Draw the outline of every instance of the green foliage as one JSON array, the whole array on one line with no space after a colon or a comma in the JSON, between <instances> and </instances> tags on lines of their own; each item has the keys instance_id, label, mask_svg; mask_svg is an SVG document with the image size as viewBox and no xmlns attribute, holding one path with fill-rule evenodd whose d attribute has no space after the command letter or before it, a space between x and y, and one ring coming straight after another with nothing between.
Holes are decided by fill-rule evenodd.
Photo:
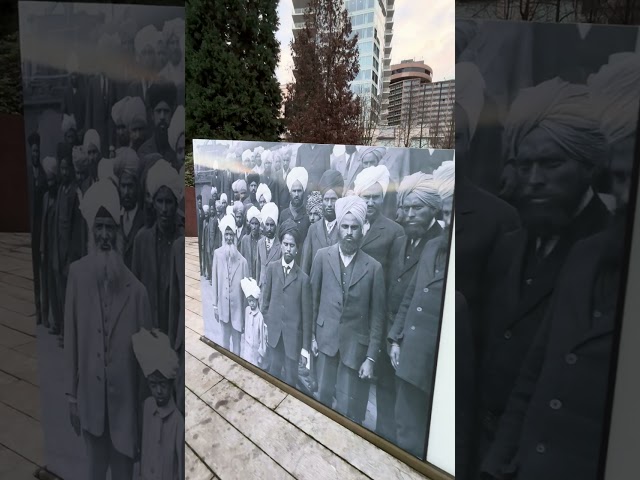
<instances>
[{"instance_id":1,"label":"green foliage","mask_svg":"<svg viewBox=\"0 0 640 480\"><path fill-rule=\"evenodd\" d=\"M22 96L20 56L18 34L15 32L0 38L0 113L22 115Z\"/></svg>"},{"instance_id":2,"label":"green foliage","mask_svg":"<svg viewBox=\"0 0 640 480\"><path fill-rule=\"evenodd\" d=\"M194 161L193 156L193 152L185 154L185 174L184 172L185 177L184 181L186 187L194 187L195 185Z\"/></svg>"},{"instance_id":3,"label":"green foliage","mask_svg":"<svg viewBox=\"0 0 640 480\"><path fill-rule=\"evenodd\" d=\"M187 0L186 5L187 12L186 51L186 88L187 96L186 127L187 144L196 138L277 141L282 130L280 115L281 98L279 85L275 75L279 52L279 44L275 37L278 27L277 0Z\"/></svg>"}]
</instances>

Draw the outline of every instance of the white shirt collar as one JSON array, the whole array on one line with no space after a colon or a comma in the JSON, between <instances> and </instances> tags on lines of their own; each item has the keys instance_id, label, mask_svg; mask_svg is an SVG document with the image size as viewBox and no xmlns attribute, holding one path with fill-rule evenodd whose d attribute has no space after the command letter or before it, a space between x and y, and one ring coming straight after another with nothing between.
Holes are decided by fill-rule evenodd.
<instances>
[{"instance_id":1,"label":"white shirt collar","mask_svg":"<svg viewBox=\"0 0 640 480\"><path fill-rule=\"evenodd\" d=\"M332 228L336 225L337 221L337 218L330 222L325 219L324 218L325 224L325 226L327 229Z\"/></svg>"},{"instance_id":2,"label":"white shirt collar","mask_svg":"<svg viewBox=\"0 0 640 480\"><path fill-rule=\"evenodd\" d=\"M283 268L287 268L288 267L291 269L293 269L295 262L295 258L289 263L286 262L283 255L282 260L282 264Z\"/></svg>"},{"instance_id":3,"label":"white shirt collar","mask_svg":"<svg viewBox=\"0 0 640 480\"><path fill-rule=\"evenodd\" d=\"M339 253L343 263L347 268L355 256L355 253L351 255L348 256L344 254L340 246L339 247Z\"/></svg>"}]
</instances>

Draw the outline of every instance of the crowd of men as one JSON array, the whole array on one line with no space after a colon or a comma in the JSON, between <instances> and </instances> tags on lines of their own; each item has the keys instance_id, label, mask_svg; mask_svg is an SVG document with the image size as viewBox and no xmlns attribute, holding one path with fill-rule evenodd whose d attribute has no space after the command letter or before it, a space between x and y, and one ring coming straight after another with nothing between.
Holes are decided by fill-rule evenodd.
<instances>
[{"instance_id":1,"label":"crowd of men","mask_svg":"<svg viewBox=\"0 0 640 480\"><path fill-rule=\"evenodd\" d=\"M397 157L402 150L366 147L303 144L295 152L290 145L240 151L229 149L225 157L216 160L211 179L209 202L203 205L203 194L197 197L201 276L213 289L213 315L204 322L220 324L220 338L211 339L287 383L307 393L361 425L364 421L372 384L376 390L376 432L422 459L427 431L448 254L455 174L454 161L445 161L434 170L427 161L407 172L409 163Z\"/></svg>"},{"instance_id":2,"label":"crowd of men","mask_svg":"<svg viewBox=\"0 0 640 480\"><path fill-rule=\"evenodd\" d=\"M69 81L62 104L60 132L32 132L28 137L33 178L33 244L38 323L56 337L65 357L65 392L69 405L69 418L75 433L85 440L89 471L84 478L106 479L108 469L112 478L132 479L134 463L139 462L146 478L182 478L184 430L184 166L185 149L184 74L184 21L179 18L165 22L161 32L152 24L132 33L128 22L119 34L102 34L95 51L124 53L118 79L104 73L84 74L75 57L70 60L67 72ZM159 349L155 358L134 355L131 338L143 328L153 332L154 338L167 338L170 350ZM54 155L41 155L41 138L62 138ZM159 383L170 395L157 395ZM164 427L170 437L157 438ZM178 365L171 366L175 355Z\"/></svg>"},{"instance_id":3,"label":"crowd of men","mask_svg":"<svg viewBox=\"0 0 640 480\"><path fill-rule=\"evenodd\" d=\"M487 94L479 65L462 61L456 67L456 151L459 165L456 198L457 221L456 384L456 477L462 479L553 479L568 478L597 479L608 397L611 356L613 352L621 275L624 260L624 242L639 104L636 86L640 80L640 55L633 53L612 54L603 66L578 62L570 71L583 74L571 80L551 74L529 87L517 89L502 125L495 125L496 98ZM499 129L503 148L499 157L484 156L487 137ZM496 160L500 161L499 176L487 182L486 173L475 176L484 167L493 172ZM477 187L477 183L500 186L490 193Z\"/></svg>"}]
</instances>

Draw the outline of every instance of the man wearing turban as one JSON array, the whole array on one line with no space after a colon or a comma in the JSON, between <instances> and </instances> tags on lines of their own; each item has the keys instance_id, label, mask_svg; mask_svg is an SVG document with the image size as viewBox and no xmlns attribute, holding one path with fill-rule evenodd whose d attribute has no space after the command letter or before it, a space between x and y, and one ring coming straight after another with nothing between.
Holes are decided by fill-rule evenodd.
<instances>
[{"instance_id":1,"label":"man wearing turban","mask_svg":"<svg viewBox=\"0 0 640 480\"><path fill-rule=\"evenodd\" d=\"M309 192L318 190L318 183L323 173L331 168L330 161L334 145L310 144L302 144L297 151L295 166L304 168L308 173L308 186L304 189Z\"/></svg>"},{"instance_id":2,"label":"man wearing turban","mask_svg":"<svg viewBox=\"0 0 640 480\"><path fill-rule=\"evenodd\" d=\"M138 369L131 341L132 336L142 328L151 328L151 315L147 293L144 287L126 267L122 259L122 240L120 226L120 204L117 188L108 180L95 182L84 195L81 209L90 231L88 255L71 264L69 271L65 316L65 390L69 405L69 418L76 435L84 437L89 470L88 478L106 480L108 468L113 478L132 479L133 460L140 447L137 439L141 438L139 423L140 390ZM95 307L103 304L110 308Z\"/></svg>"},{"instance_id":3,"label":"man wearing turban","mask_svg":"<svg viewBox=\"0 0 640 480\"><path fill-rule=\"evenodd\" d=\"M126 267L131 268L133 254L134 240L137 234L144 226L145 219L144 212L141 207L142 197L140 186L141 172L142 168L140 159L133 149L126 147L122 147L117 150L116 157L114 161L114 173L117 179L121 205L122 209L121 216L121 225L124 242L123 255Z\"/></svg>"},{"instance_id":4,"label":"man wearing turban","mask_svg":"<svg viewBox=\"0 0 640 480\"><path fill-rule=\"evenodd\" d=\"M129 142L127 145L137 151L138 151L147 138L148 117L145 105L141 97L129 97L130 99L126 104L122 113L124 125L126 126Z\"/></svg>"},{"instance_id":5,"label":"man wearing turban","mask_svg":"<svg viewBox=\"0 0 640 480\"><path fill-rule=\"evenodd\" d=\"M225 215L219 223L219 229L224 239L224 244L219 248L215 250L212 265L212 283L214 318L220 324L222 331L221 346L239 356L241 337L244 330L244 315L246 303L241 286L241 280L249 276L249 269L247 261L238 250L236 240L236 232L237 228L235 218L230 215ZM205 325L206 330L211 329Z\"/></svg>"},{"instance_id":6,"label":"man wearing turban","mask_svg":"<svg viewBox=\"0 0 640 480\"><path fill-rule=\"evenodd\" d=\"M90 129L85 132L83 139L83 144L82 144L84 151L88 157L89 166L90 170L90 174L93 178L97 178L98 166L102 158L101 149L101 141L100 136L96 130Z\"/></svg>"},{"instance_id":7,"label":"man wearing turban","mask_svg":"<svg viewBox=\"0 0 640 480\"><path fill-rule=\"evenodd\" d=\"M479 372L480 404L479 415L493 420L483 424L478 443L480 458L492 442L521 368L546 315L559 273L572 246L580 240L600 232L610 221L609 212L592 187L594 176L606 160L606 140L601 131L597 105L591 97L587 86L573 85L557 78L523 90L513 103L505 124L504 159L514 166L515 184L512 200L519 212L523 225L522 229L504 237L496 244L493 256L488 261L495 276L484 296L484 314L480 320L484 334L479 348L481 352L492 352L483 359Z\"/></svg>"},{"instance_id":8,"label":"man wearing turban","mask_svg":"<svg viewBox=\"0 0 640 480\"><path fill-rule=\"evenodd\" d=\"M129 96L136 97L146 98L149 89L152 84L157 71L156 62L156 51L158 44L158 38L160 34L154 25L147 25L138 31L134 40L135 58L141 73L138 74L138 78L129 84L127 93Z\"/></svg>"},{"instance_id":9,"label":"man wearing turban","mask_svg":"<svg viewBox=\"0 0 640 480\"><path fill-rule=\"evenodd\" d=\"M45 180L45 189L42 200L40 235L39 242L40 277L41 281L40 296L42 323L47 328L56 326L57 319L53 316L58 315L59 309L55 293L56 283L56 273L53 260L55 255L51 246L56 232L55 217L56 200L58 189L58 163L55 158L49 156L42 159L42 169Z\"/></svg>"},{"instance_id":10,"label":"man wearing turban","mask_svg":"<svg viewBox=\"0 0 640 480\"><path fill-rule=\"evenodd\" d=\"M256 173L251 173L247 175L247 183L249 191L249 195L243 201L247 209L252 205L260 208L258 200L256 197L257 189L260 183L260 175Z\"/></svg>"},{"instance_id":11,"label":"man wearing turban","mask_svg":"<svg viewBox=\"0 0 640 480\"><path fill-rule=\"evenodd\" d=\"M169 142L168 131L172 118L176 109L177 97L177 90L173 83L164 83L156 82L151 85L148 90L146 99L146 103L151 112L153 127L154 128L152 136L137 150L140 157L153 153L158 153L172 165L176 165L177 159L176 154Z\"/></svg>"},{"instance_id":12,"label":"man wearing turban","mask_svg":"<svg viewBox=\"0 0 640 480\"><path fill-rule=\"evenodd\" d=\"M280 238L281 260L270 263L266 266L265 281L262 288L262 311L267 327L267 340L270 352L270 373L290 385L296 388L298 376L298 366L301 362L303 349L308 353L311 345L311 337L312 297L309 277L300 268L295 260L300 239L295 222L290 219L281 224L279 234Z\"/></svg>"},{"instance_id":13,"label":"man wearing turban","mask_svg":"<svg viewBox=\"0 0 640 480\"><path fill-rule=\"evenodd\" d=\"M183 195L184 182L177 171L165 160L158 160L149 170L146 180L146 187L154 209L156 219L154 224L150 227L142 228L134 239L132 262L132 271L147 289L150 301L154 327L159 329L166 334L168 330L168 309L171 249L174 241L184 233L177 225L177 211L178 205Z\"/></svg>"},{"instance_id":14,"label":"man wearing turban","mask_svg":"<svg viewBox=\"0 0 640 480\"><path fill-rule=\"evenodd\" d=\"M243 257L247 260L250 270L251 278L257 278L257 264L256 266L259 239L261 239L261 211L252 205L247 211L246 218L250 230L250 234L243 237L240 244L240 251Z\"/></svg>"},{"instance_id":15,"label":"man wearing turban","mask_svg":"<svg viewBox=\"0 0 640 480\"><path fill-rule=\"evenodd\" d=\"M318 250L335 244L339 241L335 207L337 200L342 197L344 189L344 181L342 176L337 170L327 170L320 179L319 183L320 193L322 200L322 219L310 226L308 234L306 238L302 249L301 268L305 273L310 274L313 260Z\"/></svg>"},{"instance_id":16,"label":"man wearing turban","mask_svg":"<svg viewBox=\"0 0 640 480\"><path fill-rule=\"evenodd\" d=\"M126 96L114 104L111 109L111 117L114 123L115 127L116 140L115 143L116 148L118 148L130 145L129 133L126 118L127 105L130 100L131 102L132 97Z\"/></svg>"},{"instance_id":17,"label":"man wearing turban","mask_svg":"<svg viewBox=\"0 0 640 480\"><path fill-rule=\"evenodd\" d=\"M290 200L288 207L281 214L281 221L283 222L288 219L294 220L298 226L298 230L301 236L301 240L304 244L311 223L307 214L305 206L306 193L308 186L309 176L305 168L301 167L294 167L287 176L286 182Z\"/></svg>"},{"instance_id":18,"label":"man wearing turban","mask_svg":"<svg viewBox=\"0 0 640 480\"><path fill-rule=\"evenodd\" d=\"M354 193L362 198L367 203L367 214L363 229L364 238L360 248L366 253L376 259L383 267L383 271L388 274L389 262L392 256L391 248L396 239L404 235L403 227L386 217L382 212L382 208L389 183L389 173L387 167L383 165L369 167L361 171L356 178L354 184Z\"/></svg>"},{"instance_id":19,"label":"man wearing turban","mask_svg":"<svg viewBox=\"0 0 640 480\"><path fill-rule=\"evenodd\" d=\"M70 147L77 145L78 141L77 133L78 131L77 124L74 116L72 113L71 115L63 114L62 118L61 129L63 135L64 141L63 143Z\"/></svg>"},{"instance_id":20,"label":"man wearing turban","mask_svg":"<svg viewBox=\"0 0 640 480\"><path fill-rule=\"evenodd\" d=\"M278 223L282 221L279 217L279 209L273 202L265 204L261 212L260 217L263 228L263 237L259 240L257 249L256 270L256 277L258 281L258 285L262 287L266 274L266 268L268 264L279 259L281 256L280 242L276 235Z\"/></svg>"},{"instance_id":21,"label":"man wearing turban","mask_svg":"<svg viewBox=\"0 0 640 480\"><path fill-rule=\"evenodd\" d=\"M252 157L253 167L252 171L258 175L262 175L264 170L262 165L263 161L263 155L265 158L268 153L263 147L259 146L254 151Z\"/></svg>"},{"instance_id":22,"label":"man wearing turban","mask_svg":"<svg viewBox=\"0 0 640 480\"><path fill-rule=\"evenodd\" d=\"M247 182L242 178L233 182L232 186L233 194L233 199L240 202L244 203L247 198Z\"/></svg>"},{"instance_id":23,"label":"man wearing turban","mask_svg":"<svg viewBox=\"0 0 640 480\"><path fill-rule=\"evenodd\" d=\"M232 170L237 169L237 157L230 151L221 166L219 164L217 169L216 167L213 172L212 185L216 187L219 195L225 194L229 197L233 196L233 192L232 185L237 178L237 177Z\"/></svg>"},{"instance_id":24,"label":"man wearing turban","mask_svg":"<svg viewBox=\"0 0 640 480\"><path fill-rule=\"evenodd\" d=\"M424 454L425 436L430 415L428 404L434 389L435 370L445 278L445 272L448 265L450 229L452 220L455 171L453 162L446 162L433 173L441 203L444 228L444 233L432 239L424 246L417 266L396 314L387 338L390 351L389 355L396 379L396 392L394 413L396 427L395 440L400 447L412 454L419 457ZM411 197L405 199L407 205L413 205Z\"/></svg>"},{"instance_id":25,"label":"man wearing turban","mask_svg":"<svg viewBox=\"0 0 640 480\"><path fill-rule=\"evenodd\" d=\"M42 222L42 218L43 198L47 190L47 180L43 170L41 161L40 136L37 132L32 132L27 139L29 150L29 162L30 166L29 179L29 194L32 200L32 206L30 220L32 236L32 248L31 248L34 279L34 291L36 302L37 325L43 324L42 311L40 301L40 286L41 282L40 273L40 246Z\"/></svg>"},{"instance_id":26,"label":"man wearing turban","mask_svg":"<svg viewBox=\"0 0 640 480\"><path fill-rule=\"evenodd\" d=\"M369 381L373 375L375 363L382 345L385 306L385 280L381 264L360 249L362 238L362 227L365 221L367 208L366 203L358 196L349 196L337 200L336 205L337 228L339 233L340 243L318 251L312 265L311 278L313 305L312 334L312 353L317 356L318 390L318 400L331 408L334 395L337 401L337 411L359 424L364 420L369 394Z\"/></svg>"},{"instance_id":27,"label":"man wearing turban","mask_svg":"<svg viewBox=\"0 0 640 480\"><path fill-rule=\"evenodd\" d=\"M391 246L387 295L387 308L385 332L389 332L404 296L417 269L422 252L429 241L442 235L443 229L435 219L442 209L442 202L438 189L438 184L432 175L418 172L404 178L398 189L398 202L402 209L404 218L404 235L395 239ZM395 371L392 366L386 349L383 349L376 365L377 381L376 394L376 406L377 410L376 433L396 444L396 424L394 411L396 399L396 388Z\"/></svg>"},{"instance_id":28,"label":"man wearing turban","mask_svg":"<svg viewBox=\"0 0 640 480\"><path fill-rule=\"evenodd\" d=\"M72 158L73 168L75 172L75 190L76 196L73 207L73 223L71 227L72 247L72 259L82 258L87 252L88 232L86 223L80 214L79 207L83 197L86 192L94 182L94 178L91 172L91 163L89 155L83 146L78 146L72 148Z\"/></svg>"},{"instance_id":29,"label":"man wearing turban","mask_svg":"<svg viewBox=\"0 0 640 480\"><path fill-rule=\"evenodd\" d=\"M291 169L291 162L293 154L292 147L290 146L284 146L279 151L279 156L281 164L281 168L276 175L277 192L276 196L278 208L282 211L289 207L290 199L289 189L286 180Z\"/></svg>"},{"instance_id":30,"label":"man wearing turban","mask_svg":"<svg viewBox=\"0 0 640 480\"><path fill-rule=\"evenodd\" d=\"M260 180L262 184L265 184L271 194L272 200L274 203L278 204L278 186L273 169L274 151L268 150L261 155L262 161L262 167L263 171L260 175Z\"/></svg>"},{"instance_id":31,"label":"man wearing turban","mask_svg":"<svg viewBox=\"0 0 640 480\"><path fill-rule=\"evenodd\" d=\"M246 213L249 209L243 203L239 201L235 201L232 206L232 213L236 221L236 245L238 249L244 236L249 234L249 227L245 221L246 217Z\"/></svg>"},{"instance_id":32,"label":"man wearing turban","mask_svg":"<svg viewBox=\"0 0 640 480\"><path fill-rule=\"evenodd\" d=\"M272 199L271 191L267 185L263 183L260 183L256 191L255 195L258 202L258 207L259 209L263 208L266 203L271 203Z\"/></svg>"},{"instance_id":33,"label":"man wearing turban","mask_svg":"<svg viewBox=\"0 0 640 480\"><path fill-rule=\"evenodd\" d=\"M323 219L322 195L317 191L310 194L307 200L307 214L309 217L311 225Z\"/></svg>"},{"instance_id":34,"label":"man wearing turban","mask_svg":"<svg viewBox=\"0 0 640 480\"><path fill-rule=\"evenodd\" d=\"M613 178L612 192L616 200L613 218L605 230L574 244L559 275L545 320L519 375L505 412L494 443L485 459L482 470L497 478L510 465L516 467L523 478L542 478L559 475L565 478L596 478L609 393L611 356L615 349L615 319L622 307L618 301L621 275L625 265L625 232L628 228L629 214L627 207L634 153L639 104L637 86L640 79L640 58L638 54L624 53L610 57L609 62L588 79L589 95L597 106L601 129L609 144L608 160ZM551 458L539 455L535 465L523 451L526 445L536 444L543 434L547 451L554 451Z\"/></svg>"},{"instance_id":35,"label":"man wearing turban","mask_svg":"<svg viewBox=\"0 0 640 480\"><path fill-rule=\"evenodd\" d=\"M185 71L184 52L185 30L185 22L182 18L177 18L164 23L162 34L167 52L168 60L164 68L160 71L159 76L167 80L172 82L178 86L184 85Z\"/></svg>"}]
</instances>

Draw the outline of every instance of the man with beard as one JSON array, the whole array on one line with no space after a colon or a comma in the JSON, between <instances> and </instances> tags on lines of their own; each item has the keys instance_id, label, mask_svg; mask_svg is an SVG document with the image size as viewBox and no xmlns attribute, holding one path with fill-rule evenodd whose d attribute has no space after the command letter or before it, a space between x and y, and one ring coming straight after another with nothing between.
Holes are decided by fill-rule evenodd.
<instances>
[{"instance_id":1,"label":"man with beard","mask_svg":"<svg viewBox=\"0 0 640 480\"><path fill-rule=\"evenodd\" d=\"M337 200L342 197L344 188L344 181L342 175L335 170L327 170L321 178L318 186L322 197L322 206L324 219L310 226L308 234L302 249L301 262L301 268L306 274L310 274L313 262L317 252L322 248L328 247L337 243L339 239L336 217L335 206Z\"/></svg>"},{"instance_id":2,"label":"man with beard","mask_svg":"<svg viewBox=\"0 0 640 480\"><path fill-rule=\"evenodd\" d=\"M63 98L62 113L74 116L77 122L77 127L81 132L85 127L85 121L87 93L84 77L79 74L79 67L76 53L72 53L68 59L67 64L67 72L69 76L69 83L65 89Z\"/></svg>"},{"instance_id":3,"label":"man with beard","mask_svg":"<svg viewBox=\"0 0 640 480\"><path fill-rule=\"evenodd\" d=\"M126 267L131 269L133 256L134 242L136 235L144 226L144 213L140 207L141 196L140 187L141 163L139 158L134 150L130 148L125 147L118 149L114 164L114 173L118 181L118 187L122 209L120 222L122 227L123 241L123 257Z\"/></svg>"},{"instance_id":4,"label":"man with beard","mask_svg":"<svg viewBox=\"0 0 640 480\"><path fill-rule=\"evenodd\" d=\"M155 225L140 230L134 241L132 264L132 271L146 288L149 297L154 328L159 328L165 335L168 330L168 310L171 249L174 241L184 233L177 226L177 208L183 194L184 183L178 172L165 160L158 160L149 172L146 182L148 192L152 200L156 215Z\"/></svg>"},{"instance_id":5,"label":"man with beard","mask_svg":"<svg viewBox=\"0 0 640 480\"><path fill-rule=\"evenodd\" d=\"M147 139L148 118L143 100L139 97L132 97L126 104L126 107L123 113L123 120L127 130L129 141L128 146L137 152Z\"/></svg>"},{"instance_id":6,"label":"man with beard","mask_svg":"<svg viewBox=\"0 0 640 480\"><path fill-rule=\"evenodd\" d=\"M277 226L279 221L279 214L278 207L273 203L268 203L263 208L260 214L261 222L263 226L263 232L264 236L258 242L256 264L256 277L258 282L258 286L262 287L266 277L266 270L268 264L279 259L282 253L280 246L280 242L276 235Z\"/></svg>"},{"instance_id":7,"label":"man with beard","mask_svg":"<svg viewBox=\"0 0 640 480\"><path fill-rule=\"evenodd\" d=\"M84 196L81 208L90 230L89 254L70 266L65 313L65 358L67 363L65 385L69 406L69 418L76 435L84 437L89 469L85 478L106 479L109 468L113 479L132 479L134 459L140 447L136 439L140 438L139 423L139 373L130 338L142 328L150 328L151 320L147 294L143 286L126 267L121 257L122 238L119 227L120 209L117 189L110 180L96 182Z\"/></svg>"},{"instance_id":8,"label":"man with beard","mask_svg":"<svg viewBox=\"0 0 640 480\"><path fill-rule=\"evenodd\" d=\"M396 426L396 440L399 447L422 459L425 443L425 433L428 429L429 409L429 399L433 391L438 336L449 246L449 231L452 217L455 176L455 162L444 162L434 173L434 179L438 186L438 194L442 203L442 211L445 227L443 234L429 241L424 248L412 279L407 289L387 338L390 345L390 359L396 375L396 401L394 410Z\"/></svg>"},{"instance_id":9,"label":"man with beard","mask_svg":"<svg viewBox=\"0 0 640 480\"><path fill-rule=\"evenodd\" d=\"M224 349L231 350L235 355L240 355L240 344L244 326L245 301L241 285L241 280L249 275L249 268L246 260L239 252L236 245L236 222L233 216L227 214L219 223L219 228L224 238L224 245L214 251L212 266L212 283L214 318L222 326L222 345Z\"/></svg>"},{"instance_id":10,"label":"man with beard","mask_svg":"<svg viewBox=\"0 0 640 480\"><path fill-rule=\"evenodd\" d=\"M297 224L302 244L306 239L309 228L311 224L305 208L305 195L308 185L308 172L302 167L295 167L289 173L286 181L290 199L290 205L281 213L281 221L283 222L288 219L292 219Z\"/></svg>"},{"instance_id":11,"label":"man with beard","mask_svg":"<svg viewBox=\"0 0 640 480\"><path fill-rule=\"evenodd\" d=\"M90 158L83 146L73 147L72 154L72 160L75 173L76 199L74 205L74 214L73 216L74 222L72 226L72 254L73 260L83 257L87 254L88 234L87 224L79 213L79 207L83 197L90 186L94 183L94 179L90 171Z\"/></svg>"},{"instance_id":12,"label":"man with beard","mask_svg":"<svg viewBox=\"0 0 640 480\"><path fill-rule=\"evenodd\" d=\"M273 167L273 174L276 176L282 173L282 162L283 152L285 147L281 147L283 148L278 148L277 150L273 151L272 159Z\"/></svg>"},{"instance_id":13,"label":"man with beard","mask_svg":"<svg viewBox=\"0 0 640 480\"><path fill-rule=\"evenodd\" d=\"M46 157L42 162L42 169L46 183L46 190L43 196L41 209L42 215L40 228L39 247L39 277L41 282L40 289L40 302L42 323L47 329L56 324L54 316L58 310L57 297L54 293L56 286L55 272L53 268L54 251L51 247L52 239L55 234L55 210L58 187L58 163L54 157Z\"/></svg>"},{"instance_id":14,"label":"man with beard","mask_svg":"<svg viewBox=\"0 0 640 480\"><path fill-rule=\"evenodd\" d=\"M245 221L245 205L238 201L233 203L233 215L235 219L236 223L236 246L239 247L241 243L244 236L249 234L249 228Z\"/></svg>"},{"instance_id":15,"label":"man with beard","mask_svg":"<svg viewBox=\"0 0 640 480\"><path fill-rule=\"evenodd\" d=\"M271 358L270 373L290 385L296 388L299 363L304 363L302 350L309 351L311 347L311 322L312 312L310 279L295 262L299 237L296 225L292 220L288 220L280 226L281 262L275 261L266 266L265 284L261 290L262 311L267 327L267 340Z\"/></svg>"},{"instance_id":16,"label":"man with beard","mask_svg":"<svg viewBox=\"0 0 640 480\"><path fill-rule=\"evenodd\" d=\"M228 199L226 194L224 193L223 193L220 198L220 202L222 209L223 214L225 213L228 206ZM223 217L219 217L220 220Z\"/></svg>"},{"instance_id":17,"label":"man with beard","mask_svg":"<svg viewBox=\"0 0 640 480\"><path fill-rule=\"evenodd\" d=\"M331 168L330 161L334 145L312 144L301 144L297 151L295 166L304 168L308 174L308 192L317 191L319 181L324 172Z\"/></svg>"},{"instance_id":18,"label":"man with beard","mask_svg":"<svg viewBox=\"0 0 640 480\"><path fill-rule=\"evenodd\" d=\"M360 425L364 420L369 393L370 381L373 377L374 366L382 344L385 306L384 277L381 264L358 248L362 239L362 226L365 220L367 207L365 201L353 195L337 199L335 207L340 240L338 244L319 250L313 263L311 274L313 305L312 336L312 354L317 357L318 400L332 409L335 395L337 411Z\"/></svg>"},{"instance_id":19,"label":"man with beard","mask_svg":"<svg viewBox=\"0 0 640 480\"><path fill-rule=\"evenodd\" d=\"M389 270L389 262L392 256L392 247L395 240L404 235L403 227L383 215L382 208L389 183L389 173L385 165L366 168L356 178L354 184L354 193L366 201L367 209L367 215L362 232L364 237L360 247L362 251L373 257L382 265L385 278Z\"/></svg>"},{"instance_id":20,"label":"man with beard","mask_svg":"<svg viewBox=\"0 0 640 480\"><path fill-rule=\"evenodd\" d=\"M256 197L257 189L260 182L260 175L255 173L250 173L247 177L247 182L249 189L249 196L243 200L246 209L253 205L258 208L261 208Z\"/></svg>"},{"instance_id":21,"label":"man with beard","mask_svg":"<svg viewBox=\"0 0 640 480\"><path fill-rule=\"evenodd\" d=\"M175 85L172 83L154 83L149 88L147 94L147 104L151 110L154 129L152 136L139 148L138 153L140 157L153 153L159 153L168 162L172 165L175 165L177 161L176 154L169 144L168 133L168 129L176 106L177 92Z\"/></svg>"},{"instance_id":22,"label":"man with beard","mask_svg":"<svg viewBox=\"0 0 640 480\"><path fill-rule=\"evenodd\" d=\"M36 301L37 320L37 324L41 324L43 320L40 301L40 287L41 283L40 272L40 245L42 228L43 198L47 190L47 178L41 165L40 156L40 138L39 133L35 132L28 136L28 141L31 165L31 186L30 191L32 199L31 230L32 232L32 262L34 277L34 289Z\"/></svg>"},{"instance_id":23,"label":"man with beard","mask_svg":"<svg viewBox=\"0 0 640 480\"><path fill-rule=\"evenodd\" d=\"M247 197L247 182L243 179L238 179L232 184L233 198L234 201L238 201L244 204Z\"/></svg>"},{"instance_id":24,"label":"man with beard","mask_svg":"<svg viewBox=\"0 0 640 480\"><path fill-rule=\"evenodd\" d=\"M431 175L418 172L404 178L398 189L398 202L403 210L404 235L395 239L390 250L391 257L389 268L385 333L389 332L413 277L417 269L422 252L429 241L442 235L443 230L435 218L441 209L441 199L438 192L438 185ZM395 373L386 349L383 349L375 366L378 380L376 391L376 433L396 444L396 425L394 412L396 400Z\"/></svg>"},{"instance_id":25,"label":"man with beard","mask_svg":"<svg viewBox=\"0 0 640 480\"><path fill-rule=\"evenodd\" d=\"M185 159L185 111L184 107L180 105L176 109L171 119L168 131L168 137L169 145L175 154L175 162L173 165L178 172L183 167Z\"/></svg>"},{"instance_id":26,"label":"man with beard","mask_svg":"<svg viewBox=\"0 0 640 480\"><path fill-rule=\"evenodd\" d=\"M272 200L272 196L271 191L267 185L263 183L259 183L255 196L258 201L258 209L262 209L266 203L270 203Z\"/></svg>"},{"instance_id":27,"label":"man with beard","mask_svg":"<svg viewBox=\"0 0 640 480\"><path fill-rule=\"evenodd\" d=\"M496 246L495 255L489 260L492 270L499 273L489 290L481 325L484 330L480 345L479 404L480 437L478 443L478 460L483 457L494 436L519 372L545 315L560 271L572 246L579 240L602 230L609 221L609 212L591 186L594 174L606 156L606 145L587 87L554 79L522 91L513 103L505 125L505 149L507 161L513 164L517 185L515 200L524 225L522 230L507 234Z\"/></svg>"},{"instance_id":28,"label":"man with beard","mask_svg":"<svg viewBox=\"0 0 640 480\"><path fill-rule=\"evenodd\" d=\"M61 128L63 136L63 140L62 145L66 145L70 152L72 147L78 145L77 128L76 121L74 115L69 115L63 114ZM58 150L60 152L60 144Z\"/></svg>"},{"instance_id":29,"label":"man with beard","mask_svg":"<svg viewBox=\"0 0 640 480\"><path fill-rule=\"evenodd\" d=\"M247 260L251 278L257 278L257 260L258 244L261 237L260 225L261 223L261 212L256 207L252 206L247 212L247 220L250 230L250 234L243 237L240 246L240 252L245 259Z\"/></svg>"},{"instance_id":30,"label":"man with beard","mask_svg":"<svg viewBox=\"0 0 640 480\"><path fill-rule=\"evenodd\" d=\"M290 164L293 152L290 146L280 149L281 155L282 168L276 177L277 187L277 192L276 199L280 212L289 207L290 201L290 196L287 184L287 177L290 171Z\"/></svg>"},{"instance_id":31,"label":"man with beard","mask_svg":"<svg viewBox=\"0 0 640 480\"><path fill-rule=\"evenodd\" d=\"M160 71L159 76L176 84L179 90L184 89L185 67L182 42L184 41L185 29L185 21L179 17L170 21L165 22L162 33L164 39L168 57L167 62L163 69ZM178 98L182 98L183 95Z\"/></svg>"},{"instance_id":32,"label":"man with beard","mask_svg":"<svg viewBox=\"0 0 640 480\"><path fill-rule=\"evenodd\" d=\"M275 179L272 167L273 164L274 152L269 150L267 150L261 154L263 171L260 175L261 183L265 184L268 188L273 196L276 189L276 179Z\"/></svg>"},{"instance_id":33,"label":"man with beard","mask_svg":"<svg viewBox=\"0 0 640 480\"><path fill-rule=\"evenodd\" d=\"M202 199L202 195L198 193L197 198L197 210L198 232L198 249L199 255L200 273L201 277L205 275L206 265L206 259L203 246L204 244L204 235L205 213L203 206Z\"/></svg>"},{"instance_id":34,"label":"man with beard","mask_svg":"<svg viewBox=\"0 0 640 480\"><path fill-rule=\"evenodd\" d=\"M612 221L604 231L576 243L569 254L560 274L542 326L521 370L502 419L493 444L483 465L488 478L514 478L525 480L535 478L575 478L594 480L598 477L598 462L601 452L610 384L611 356L615 348L616 315L622 305L618 302L621 277L624 267L625 240L628 218L628 208L639 105L635 87L640 79L640 55L625 53L611 57L609 63L589 79L588 86L595 105L599 107L600 126L609 144L608 160L616 206Z\"/></svg>"},{"instance_id":35,"label":"man with beard","mask_svg":"<svg viewBox=\"0 0 640 480\"><path fill-rule=\"evenodd\" d=\"M263 147L259 146L254 151L252 155L252 160L253 166L252 171L258 175L262 175L264 170L262 166L262 161L265 150Z\"/></svg>"}]
</instances>

